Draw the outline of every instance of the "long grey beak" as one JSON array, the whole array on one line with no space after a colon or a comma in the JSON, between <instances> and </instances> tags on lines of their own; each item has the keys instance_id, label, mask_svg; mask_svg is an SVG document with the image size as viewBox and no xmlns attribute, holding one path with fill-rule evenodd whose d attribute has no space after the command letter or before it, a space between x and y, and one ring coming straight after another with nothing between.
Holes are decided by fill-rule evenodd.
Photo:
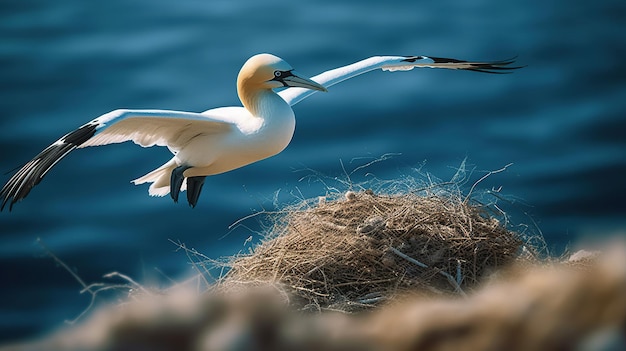
<instances>
[{"instance_id":1,"label":"long grey beak","mask_svg":"<svg viewBox=\"0 0 626 351\"><path fill-rule=\"evenodd\" d=\"M326 92L328 92L326 88L320 84L308 78L305 78L296 73L292 71L290 76L284 77L282 81L288 86L293 87L299 87Z\"/></svg>"}]
</instances>

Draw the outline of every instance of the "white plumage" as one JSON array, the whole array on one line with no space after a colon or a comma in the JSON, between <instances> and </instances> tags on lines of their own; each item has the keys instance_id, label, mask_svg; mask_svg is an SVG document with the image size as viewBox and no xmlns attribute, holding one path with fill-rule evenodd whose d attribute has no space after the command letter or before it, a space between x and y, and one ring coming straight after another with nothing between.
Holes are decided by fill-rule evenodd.
<instances>
[{"instance_id":1,"label":"white plumage","mask_svg":"<svg viewBox=\"0 0 626 351\"><path fill-rule=\"evenodd\" d=\"M346 66L327 71L309 79L298 75L288 63L278 57L268 54L260 54L252 57L244 64L238 75L237 88L243 107L225 107L208 110L200 113L164 110L114 110L95 119L67 134L45 149L15 173L0 190L1 210L10 202L10 210L15 203L25 198L33 187L38 184L53 166L73 149L131 141L144 147L165 146L174 154L173 158L157 169L133 181L135 184L150 183L149 195L162 196L170 193L175 202L181 190L187 190L187 200L192 207L196 205L205 177L229 171L277 154L289 144L295 130L295 117L291 107L312 94L345 80L376 69L391 71L403 71L421 67L456 69L493 73L498 73L517 68L509 66L514 60L491 62L469 62L460 60L419 56L382 56L369 58ZM273 89L281 87L288 87L277 94Z\"/></svg>"}]
</instances>

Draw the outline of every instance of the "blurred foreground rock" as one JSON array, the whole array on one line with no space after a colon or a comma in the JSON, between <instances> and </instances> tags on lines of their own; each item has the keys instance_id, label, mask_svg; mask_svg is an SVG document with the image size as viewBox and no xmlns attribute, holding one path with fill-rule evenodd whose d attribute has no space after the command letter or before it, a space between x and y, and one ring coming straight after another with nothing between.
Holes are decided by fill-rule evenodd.
<instances>
[{"instance_id":1,"label":"blurred foreground rock","mask_svg":"<svg viewBox=\"0 0 626 351\"><path fill-rule=\"evenodd\" d=\"M201 295L184 289L161 295L142 295L127 303L98 311L81 325L69 327L39 341L6 347L2 350L364 350L620 350L626 349L626 250L620 243L608 251L598 252L583 265L573 265L569 262L515 266L497 273L489 282L466 297L444 297L403 296L384 306L366 313L348 314L335 312L307 313L291 309L280 286L266 286L227 294L207 292Z\"/></svg>"}]
</instances>

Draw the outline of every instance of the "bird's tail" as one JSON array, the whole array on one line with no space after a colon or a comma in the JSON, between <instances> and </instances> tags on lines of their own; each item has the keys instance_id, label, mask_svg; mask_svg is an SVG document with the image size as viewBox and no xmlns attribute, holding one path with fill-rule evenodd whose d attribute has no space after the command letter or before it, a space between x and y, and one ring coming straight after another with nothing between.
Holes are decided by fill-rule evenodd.
<instances>
[{"instance_id":1,"label":"bird's tail","mask_svg":"<svg viewBox=\"0 0 626 351\"><path fill-rule=\"evenodd\" d=\"M170 191L170 182L172 171L178 166L174 159L172 159L160 167L143 176L132 181L135 185L147 183L152 183L149 188L149 196L166 196ZM184 182L181 191L186 189L186 182Z\"/></svg>"}]
</instances>

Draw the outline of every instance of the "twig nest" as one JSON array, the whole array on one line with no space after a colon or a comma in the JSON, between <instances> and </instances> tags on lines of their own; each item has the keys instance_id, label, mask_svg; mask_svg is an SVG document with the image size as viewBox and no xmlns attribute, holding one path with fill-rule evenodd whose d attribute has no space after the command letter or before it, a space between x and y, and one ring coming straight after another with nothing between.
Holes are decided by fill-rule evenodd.
<instances>
[{"instance_id":1,"label":"twig nest","mask_svg":"<svg viewBox=\"0 0 626 351\"><path fill-rule=\"evenodd\" d=\"M359 234L371 235L385 228L385 220L380 216L374 216L366 219L364 223L358 226L356 231Z\"/></svg>"},{"instance_id":2,"label":"twig nest","mask_svg":"<svg viewBox=\"0 0 626 351\"><path fill-rule=\"evenodd\" d=\"M271 229L271 238L261 244L249 255L236 257L231 264L231 269L219 285L227 289L245 282L269 283L283 287L292 297L290 304L302 308L320 310L328 308L351 311L372 307L375 303L362 304L358 301L385 301L402 292L457 295L472 289L486 274L513 261L521 250L522 242L518 234L510 231L489 215L483 206L469 203L459 196L427 194L377 195L370 191L359 193L349 191L344 194L345 200L329 200L312 207L309 202L282 212ZM363 296L378 296L377 300L363 299Z\"/></svg>"}]
</instances>

